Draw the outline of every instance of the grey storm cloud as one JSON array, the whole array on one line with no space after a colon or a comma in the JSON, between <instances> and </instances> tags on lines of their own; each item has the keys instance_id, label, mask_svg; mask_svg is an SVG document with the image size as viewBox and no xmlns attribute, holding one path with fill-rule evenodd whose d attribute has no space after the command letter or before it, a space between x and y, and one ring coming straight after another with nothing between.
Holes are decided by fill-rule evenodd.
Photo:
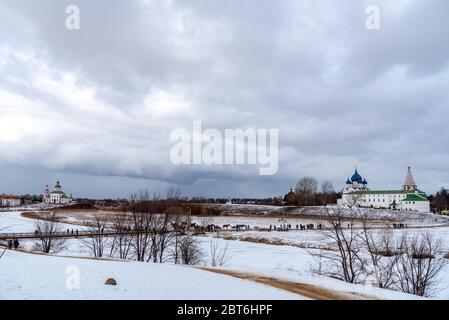
<instances>
[{"instance_id":1,"label":"grey storm cloud","mask_svg":"<svg viewBox=\"0 0 449 320\"><path fill-rule=\"evenodd\" d=\"M301 1L205 1L196 0L98 1L4 0L0 5L0 156L0 192L20 191L15 176L24 172L37 178L26 181L36 193L47 176L66 176L78 193L95 196L119 196L147 182L182 184L190 194L207 195L261 196L282 194L301 176L310 175L334 181L338 189L356 163L372 184L386 187L401 184L407 166L412 164L419 184L433 192L440 186L449 185L449 133L445 128L449 114L449 31L447 19L449 4L446 0L358 1L305 0ZM279 128L279 172L274 177L258 177L256 169L246 166L173 166L169 160L171 144L168 138L171 131L178 128L191 129L193 120L201 120L205 128ZM70 3L80 7L81 28L77 32L65 29L65 9ZM379 5L381 22L379 31L365 28L366 7L372 4Z\"/></svg>"}]
</instances>

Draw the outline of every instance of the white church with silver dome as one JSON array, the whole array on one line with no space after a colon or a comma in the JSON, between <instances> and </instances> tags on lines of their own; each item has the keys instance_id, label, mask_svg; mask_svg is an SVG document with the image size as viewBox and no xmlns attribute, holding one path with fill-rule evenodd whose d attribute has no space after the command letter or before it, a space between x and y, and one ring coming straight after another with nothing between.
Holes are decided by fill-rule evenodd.
<instances>
[{"instance_id":1,"label":"white church with silver dome","mask_svg":"<svg viewBox=\"0 0 449 320\"><path fill-rule=\"evenodd\" d=\"M366 208L389 209L402 211L421 212L430 212L430 203L425 192L419 190L412 175L410 166L408 169L403 187L399 190L369 190L367 180L361 176L356 168L352 177L346 181L346 187L342 192L342 198L337 201L337 205L352 208Z\"/></svg>"}]
</instances>

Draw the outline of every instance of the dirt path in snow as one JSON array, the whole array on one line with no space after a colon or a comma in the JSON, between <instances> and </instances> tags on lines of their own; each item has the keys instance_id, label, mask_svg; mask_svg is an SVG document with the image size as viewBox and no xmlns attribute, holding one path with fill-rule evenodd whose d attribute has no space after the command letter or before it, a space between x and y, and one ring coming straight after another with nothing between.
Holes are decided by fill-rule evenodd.
<instances>
[{"instance_id":1,"label":"dirt path in snow","mask_svg":"<svg viewBox=\"0 0 449 320\"><path fill-rule=\"evenodd\" d=\"M313 285L279 279L267 276L263 276L254 274L235 271L203 267L198 267L199 269L207 271L230 276L259 283L273 287L291 292L313 300L379 300L378 297L363 295L358 293L340 292Z\"/></svg>"}]
</instances>

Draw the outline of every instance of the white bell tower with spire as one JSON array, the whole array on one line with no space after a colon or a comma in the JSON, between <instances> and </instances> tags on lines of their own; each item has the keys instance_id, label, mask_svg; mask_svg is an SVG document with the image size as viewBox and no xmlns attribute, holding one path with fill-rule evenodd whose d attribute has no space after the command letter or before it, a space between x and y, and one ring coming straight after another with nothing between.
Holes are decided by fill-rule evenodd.
<instances>
[{"instance_id":1,"label":"white bell tower with spire","mask_svg":"<svg viewBox=\"0 0 449 320\"><path fill-rule=\"evenodd\" d=\"M409 165L403 187L404 192L405 191L411 191L413 192L417 190L417 186L411 172L411 168Z\"/></svg>"},{"instance_id":2,"label":"white bell tower with spire","mask_svg":"<svg viewBox=\"0 0 449 320\"><path fill-rule=\"evenodd\" d=\"M49 203L50 201L50 194L49 187L50 186L46 185L44 190L43 197L43 202L45 203Z\"/></svg>"}]
</instances>

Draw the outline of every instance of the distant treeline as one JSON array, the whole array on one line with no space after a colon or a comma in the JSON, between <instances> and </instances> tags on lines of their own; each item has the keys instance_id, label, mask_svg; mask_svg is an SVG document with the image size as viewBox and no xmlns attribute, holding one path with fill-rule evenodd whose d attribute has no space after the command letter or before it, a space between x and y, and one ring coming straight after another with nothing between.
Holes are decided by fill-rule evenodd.
<instances>
[{"instance_id":1,"label":"distant treeline","mask_svg":"<svg viewBox=\"0 0 449 320\"><path fill-rule=\"evenodd\" d=\"M58 210L91 210L96 209L96 206L94 204L90 203L73 203L75 204L71 204L61 207L59 207Z\"/></svg>"},{"instance_id":2,"label":"distant treeline","mask_svg":"<svg viewBox=\"0 0 449 320\"><path fill-rule=\"evenodd\" d=\"M335 192L334 187L332 182L328 181L323 181L320 186L316 179L312 177L304 177L299 179L294 189L292 188L284 197L284 205L295 206L325 206L329 204L337 204L337 199L341 197L341 193Z\"/></svg>"},{"instance_id":3,"label":"distant treeline","mask_svg":"<svg viewBox=\"0 0 449 320\"><path fill-rule=\"evenodd\" d=\"M431 204L431 210L435 213L441 213L445 211L447 212L449 209L449 193L448 189L442 188L434 195L429 196L429 200Z\"/></svg>"},{"instance_id":4,"label":"distant treeline","mask_svg":"<svg viewBox=\"0 0 449 320\"><path fill-rule=\"evenodd\" d=\"M147 202L147 206L151 206L153 210L158 210L167 206L178 205L191 211L195 215L207 215L219 213L217 207L207 207L194 204L215 204L219 205L228 204L280 206L324 206L337 203L337 199L341 198L341 192L336 192L331 181L325 181L319 184L316 178L310 177L304 177L299 179L295 187L290 189L291 190L282 197L256 198L230 198L182 197L179 188L168 188L165 194L160 193L132 195L127 199L104 199L100 200L96 199L80 198L76 199L76 204L69 205L63 208L70 209L77 209L82 210L100 208L108 208L113 210L126 211L130 210L137 203ZM445 188L441 188L435 195L430 195L428 198L430 202L432 212L437 213L449 213L449 190ZM42 202L42 195L21 195L22 203L27 204L38 203Z\"/></svg>"},{"instance_id":5,"label":"distant treeline","mask_svg":"<svg viewBox=\"0 0 449 320\"><path fill-rule=\"evenodd\" d=\"M264 198L212 198L196 197L192 197L185 202L190 203L194 203L217 204L230 204L228 203L237 204L245 204L262 205L283 206L283 201L282 197Z\"/></svg>"}]
</instances>

